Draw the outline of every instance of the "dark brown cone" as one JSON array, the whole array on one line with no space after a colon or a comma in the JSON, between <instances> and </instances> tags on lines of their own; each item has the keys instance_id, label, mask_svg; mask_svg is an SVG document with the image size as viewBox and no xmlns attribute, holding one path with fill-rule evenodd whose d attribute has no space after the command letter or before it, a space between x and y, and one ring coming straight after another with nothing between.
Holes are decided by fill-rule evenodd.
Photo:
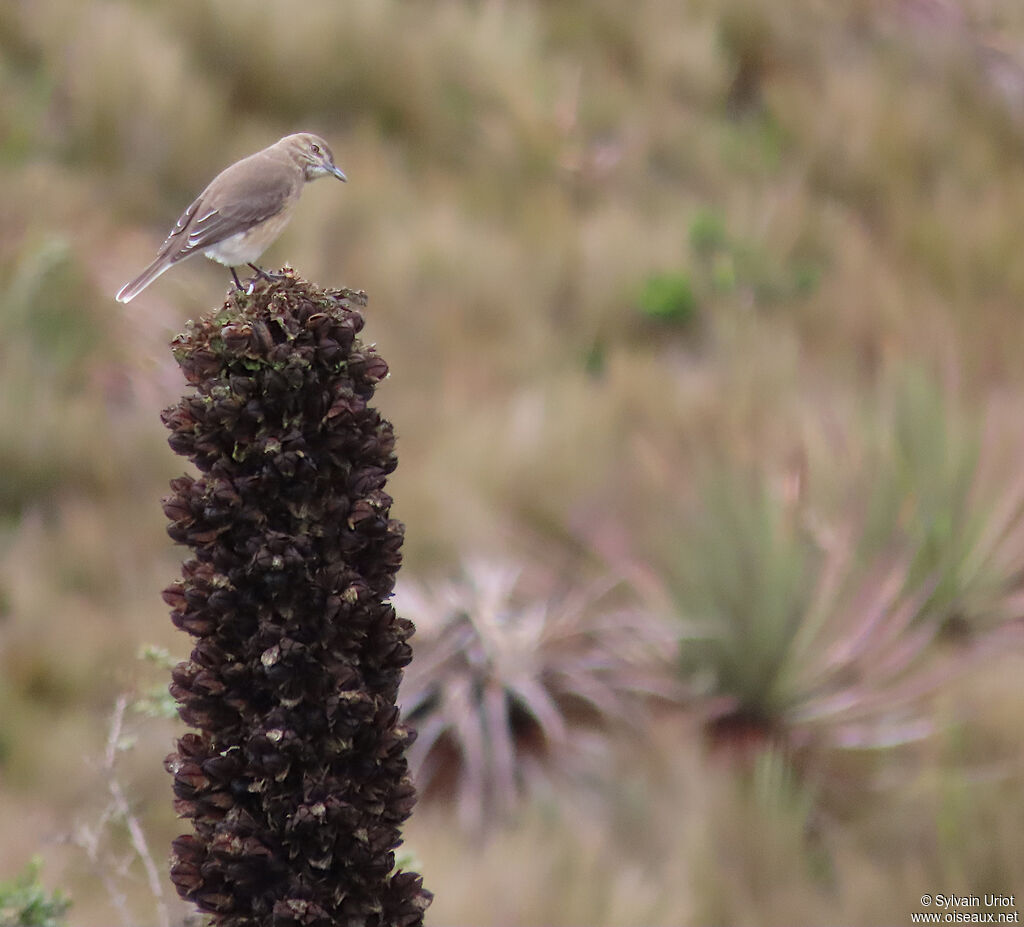
<instances>
[{"instance_id":1,"label":"dark brown cone","mask_svg":"<svg viewBox=\"0 0 1024 927\"><path fill-rule=\"evenodd\" d=\"M173 670L171 688L183 719L199 731L182 736L166 764L174 779L175 806L195 830L173 842L171 876L179 892L224 927L327 927L345 923L405 927L420 924L431 897L416 874L394 870L394 850L415 799L404 754L413 734L400 723L395 702L402 669L410 660L411 623L397 617L388 601L401 560L402 524L392 519L385 481L396 465L392 427L369 404L387 364L359 339L365 295L349 291L323 291L290 275L245 295L234 293L219 312L192 324L172 344L192 392L163 414L171 447L194 462L200 476L176 478L164 503L171 538L192 548L181 579L163 592L174 623L197 639L191 658Z\"/></svg>"}]
</instances>

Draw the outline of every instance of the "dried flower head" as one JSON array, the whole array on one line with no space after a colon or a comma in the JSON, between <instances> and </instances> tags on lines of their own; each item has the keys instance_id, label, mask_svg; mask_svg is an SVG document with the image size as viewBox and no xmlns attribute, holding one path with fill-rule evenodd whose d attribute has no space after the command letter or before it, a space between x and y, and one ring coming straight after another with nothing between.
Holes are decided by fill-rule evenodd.
<instances>
[{"instance_id":1,"label":"dried flower head","mask_svg":"<svg viewBox=\"0 0 1024 927\"><path fill-rule=\"evenodd\" d=\"M396 463L392 428L369 403L388 366L358 339L366 296L350 291L323 291L289 275L230 298L219 312L200 319L173 341L174 353L193 390L163 415L174 451L192 459L200 475L176 478L165 504L171 538L193 549L180 580L164 591L175 624L197 638L190 659L174 668L171 688L183 719L198 730L184 735L169 758L178 812L193 821L194 833L174 840L171 875L178 891L223 926L419 925L430 898L417 874L395 871L395 849L415 798L404 753L414 734L399 722L396 698L403 667L409 662L412 624L396 616L389 598L401 560L402 524L390 518L385 482Z\"/></svg>"}]
</instances>

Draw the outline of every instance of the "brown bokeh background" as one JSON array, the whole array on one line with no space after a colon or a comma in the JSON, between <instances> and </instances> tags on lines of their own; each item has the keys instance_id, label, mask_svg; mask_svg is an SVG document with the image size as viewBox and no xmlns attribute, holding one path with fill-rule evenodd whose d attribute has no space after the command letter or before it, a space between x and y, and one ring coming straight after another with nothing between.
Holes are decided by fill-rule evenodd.
<instances>
[{"instance_id":1,"label":"brown bokeh background","mask_svg":"<svg viewBox=\"0 0 1024 927\"><path fill-rule=\"evenodd\" d=\"M112 295L148 261L182 207L226 164L295 130L326 136L350 182L309 187L291 225L265 258L321 284L369 292L366 331L393 371L376 398L400 437L394 513L407 524L405 580L430 585L487 561L522 576L517 595L558 608L574 590L621 578L619 606L669 632L667 677L684 695L650 705L630 734L598 722L566 775L523 780L521 801L485 833L458 824L458 775L415 814L407 835L435 901L429 924L903 924L924 892L1024 894L1024 692L1018 635L1024 544L1021 423L1024 410L1024 8L1015 0L353 0L5 1L0 12L0 879L42 855L44 881L72 894L71 924L95 927L119 920L81 842L109 801L102 761L115 698L163 686L167 672L137 656L149 644L182 659L190 643L172 628L159 592L177 573L182 553L167 540L159 499L185 464L169 451L158 415L185 387L166 344L186 321L220 304L228 274L202 259L179 266L126 307ZM176 823L163 761L177 722L129 713L118 773L161 866ZM149 888L137 864L121 882L137 925L155 923ZM129 846L114 822L100 856L109 874Z\"/></svg>"}]
</instances>

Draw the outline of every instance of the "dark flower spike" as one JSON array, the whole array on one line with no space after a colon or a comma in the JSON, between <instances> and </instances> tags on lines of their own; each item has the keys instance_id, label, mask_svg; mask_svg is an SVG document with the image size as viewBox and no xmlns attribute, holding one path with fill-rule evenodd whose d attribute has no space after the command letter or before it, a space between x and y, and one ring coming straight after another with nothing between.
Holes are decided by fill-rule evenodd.
<instances>
[{"instance_id":1,"label":"dark flower spike","mask_svg":"<svg viewBox=\"0 0 1024 927\"><path fill-rule=\"evenodd\" d=\"M398 617L388 600L401 562L402 524L390 518L391 499L383 487L396 464L392 427L369 403L388 365L359 339L364 293L320 290L287 272L280 280L258 283L252 294L233 292L220 311L190 323L172 347L192 391L163 415L172 448L195 463L200 475L177 477L163 503L171 538L192 548L179 580L163 591L175 625L197 638L190 659L175 667L170 688L183 719L197 730L182 737L165 764L174 777L175 808L195 832L173 841L170 874L181 896L194 902L219 927L333 927L340 924L405 927L421 924L431 897L416 874L395 870L395 851L414 800L405 753L415 734L401 723L395 703L403 668L410 660L411 623Z\"/></svg>"}]
</instances>

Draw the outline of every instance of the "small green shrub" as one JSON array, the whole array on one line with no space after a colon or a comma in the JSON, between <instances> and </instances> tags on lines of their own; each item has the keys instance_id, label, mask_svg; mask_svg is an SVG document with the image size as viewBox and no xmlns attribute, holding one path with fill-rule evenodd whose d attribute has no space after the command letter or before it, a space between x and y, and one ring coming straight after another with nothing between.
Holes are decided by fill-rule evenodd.
<instances>
[{"instance_id":1,"label":"small green shrub","mask_svg":"<svg viewBox=\"0 0 1024 927\"><path fill-rule=\"evenodd\" d=\"M86 275L69 242L54 235L26 249L16 264L3 296L5 323L29 340L36 363L42 362L65 383L80 374L83 362L98 349L102 333L90 316L88 298L91 294Z\"/></svg>"},{"instance_id":2,"label":"small green shrub","mask_svg":"<svg viewBox=\"0 0 1024 927\"><path fill-rule=\"evenodd\" d=\"M695 254L704 257L711 255L728 247L729 239L724 221L718 213L708 209L700 209L690 222L689 235L690 247Z\"/></svg>"},{"instance_id":3,"label":"small green shrub","mask_svg":"<svg viewBox=\"0 0 1024 927\"><path fill-rule=\"evenodd\" d=\"M64 927L66 921L64 917L72 902L62 894L59 889L49 893L39 880L42 864L40 858L34 858L28 865L23 874L9 881L0 882L0 927Z\"/></svg>"},{"instance_id":4,"label":"small green shrub","mask_svg":"<svg viewBox=\"0 0 1024 927\"><path fill-rule=\"evenodd\" d=\"M690 277L682 272L655 274L648 278L643 287L638 302L641 313L651 319L682 325L689 324L696 317L698 306L696 297Z\"/></svg>"}]
</instances>

